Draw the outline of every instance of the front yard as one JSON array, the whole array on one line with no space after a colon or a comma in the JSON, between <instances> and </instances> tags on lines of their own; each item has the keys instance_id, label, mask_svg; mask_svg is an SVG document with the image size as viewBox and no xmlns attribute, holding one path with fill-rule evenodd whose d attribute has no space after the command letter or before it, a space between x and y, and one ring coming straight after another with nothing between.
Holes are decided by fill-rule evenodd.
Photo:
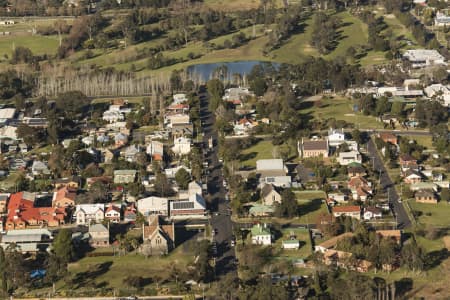
<instances>
[{"instance_id":1,"label":"front yard","mask_svg":"<svg viewBox=\"0 0 450 300\"><path fill-rule=\"evenodd\" d=\"M432 204L418 203L414 200L409 200L409 203L413 211L416 211L416 215L419 214L416 218L419 223L425 225L431 225L439 227L446 227L450 225L450 206L448 203L441 201L436 204Z\"/></svg>"}]
</instances>

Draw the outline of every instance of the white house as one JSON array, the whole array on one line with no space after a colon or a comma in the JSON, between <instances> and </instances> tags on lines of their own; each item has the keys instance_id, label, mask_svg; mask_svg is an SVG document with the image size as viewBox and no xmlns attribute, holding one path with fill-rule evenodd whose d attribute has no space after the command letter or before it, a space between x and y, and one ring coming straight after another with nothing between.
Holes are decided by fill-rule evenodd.
<instances>
[{"instance_id":1,"label":"white house","mask_svg":"<svg viewBox=\"0 0 450 300\"><path fill-rule=\"evenodd\" d=\"M170 201L170 216L173 217L180 218L203 217L206 212L206 203L203 197L198 194L193 194L187 199Z\"/></svg>"},{"instance_id":2,"label":"white house","mask_svg":"<svg viewBox=\"0 0 450 300\"><path fill-rule=\"evenodd\" d=\"M121 217L120 208L112 204L111 204L106 208L105 215L105 219L109 220L111 222L115 223L119 223Z\"/></svg>"},{"instance_id":3,"label":"white house","mask_svg":"<svg viewBox=\"0 0 450 300\"><path fill-rule=\"evenodd\" d=\"M268 171L274 171L274 170L283 172L287 172L287 169L286 169L282 159L261 159L256 161L256 168L257 172Z\"/></svg>"},{"instance_id":4,"label":"white house","mask_svg":"<svg viewBox=\"0 0 450 300\"><path fill-rule=\"evenodd\" d=\"M196 194L202 195L202 186L198 183L199 182L193 181L188 184L188 197L189 197Z\"/></svg>"},{"instance_id":5,"label":"white house","mask_svg":"<svg viewBox=\"0 0 450 300\"><path fill-rule=\"evenodd\" d=\"M151 141L147 147L145 152L153 157L155 155L162 157L163 155L163 149L164 147L162 142L156 141Z\"/></svg>"},{"instance_id":6,"label":"white house","mask_svg":"<svg viewBox=\"0 0 450 300\"><path fill-rule=\"evenodd\" d=\"M338 156L338 162L342 165L347 165L353 162L362 163L362 158L361 154L357 151L350 151L348 152L340 152Z\"/></svg>"},{"instance_id":7,"label":"white house","mask_svg":"<svg viewBox=\"0 0 450 300\"><path fill-rule=\"evenodd\" d=\"M436 16L435 17L435 26L441 27L446 26L450 26L450 16L440 12L437 12Z\"/></svg>"},{"instance_id":8,"label":"white house","mask_svg":"<svg viewBox=\"0 0 450 300\"><path fill-rule=\"evenodd\" d=\"M277 187L288 188L292 186L292 178L289 176L266 176L261 178L261 183L268 184L270 184Z\"/></svg>"},{"instance_id":9,"label":"white house","mask_svg":"<svg viewBox=\"0 0 450 300\"><path fill-rule=\"evenodd\" d=\"M441 55L437 50L419 49L413 50L407 50L402 56L411 63L413 68L427 67L434 65L446 65L444 56Z\"/></svg>"},{"instance_id":10,"label":"white house","mask_svg":"<svg viewBox=\"0 0 450 300\"><path fill-rule=\"evenodd\" d=\"M180 94L182 93L173 95L173 104L180 104L185 102L188 101L187 96L186 98L186 94Z\"/></svg>"},{"instance_id":11,"label":"white house","mask_svg":"<svg viewBox=\"0 0 450 300\"><path fill-rule=\"evenodd\" d=\"M108 110L104 112L103 115L102 119L107 122L112 123L119 121L123 121L125 118L124 114L119 111L113 110Z\"/></svg>"},{"instance_id":12,"label":"white house","mask_svg":"<svg viewBox=\"0 0 450 300\"><path fill-rule=\"evenodd\" d=\"M151 196L153 197L149 197L141 199L137 201L137 208L140 213L145 216L154 215L162 215L166 216L168 215L169 203L168 199L163 197L159 197Z\"/></svg>"},{"instance_id":13,"label":"white house","mask_svg":"<svg viewBox=\"0 0 450 300\"><path fill-rule=\"evenodd\" d=\"M343 129L332 129L330 128L328 132L328 136L329 146L336 147L344 143L345 141L345 135Z\"/></svg>"},{"instance_id":14,"label":"white house","mask_svg":"<svg viewBox=\"0 0 450 300\"><path fill-rule=\"evenodd\" d=\"M172 148L172 150L175 154L180 155L185 155L190 153L191 149L191 139L184 137L179 137L174 139L174 145Z\"/></svg>"},{"instance_id":15,"label":"white house","mask_svg":"<svg viewBox=\"0 0 450 300\"><path fill-rule=\"evenodd\" d=\"M434 84L427 86L424 90L425 94L430 98L434 98L443 102L444 106L450 107L450 88L449 86L445 86L441 84Z\"/></svg>"},{"instance_id":16,"label":"white house","mask_svg":"<svg viewBox=\"0 0 450 300\"><path fill-rule=\"evenodd\" d=\"M299 249L300 244L298 239L290 239L288 240L283 240L282 243L282 248L286 250L295 250Z\"/></svg>"},{"instance_id":17,"label":"white house","mask_svg":"<svg viewBox=\"0 0 450 300\"><path fill-rule=\"evenodd\" d=\"M364 210L363 216L364 220L370 220L380 218L382 218L382 210L376 207L366 207Z\"/></svg>"},{"instance_id":18,"label":"white house","mask_svg":"<svg viewBox=\"0 0 450 300\"><path fill-rule=\"evenodd\" d=\"M93 222L95 223L99 223L104 220L104 210L105 212L104 204L98 203L96 204L82 204L76 205L76 208L74 216L75 216L77 225L86 225Z\"/></svg>"},{"instance_id":19,"label":"white house","mask_svg":"<svg viewBox=\"0 0 450 300\"><path fill-rule=\"evenodd\" d=\"M259 245L271 245L272 241L272 238L270 230L266 225L257 224L252 227L251 232L252 244Z\"/></svg>"}]
</instances>

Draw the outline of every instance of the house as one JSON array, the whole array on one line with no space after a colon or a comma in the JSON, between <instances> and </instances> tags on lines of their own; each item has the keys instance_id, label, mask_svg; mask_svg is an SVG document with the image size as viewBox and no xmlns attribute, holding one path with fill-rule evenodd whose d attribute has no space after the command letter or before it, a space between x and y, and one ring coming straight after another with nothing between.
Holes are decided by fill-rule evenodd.
<instances>
[{"instance_id":1,"label":"house","mask_svg":"<svg viewBox=\"0 0 450 300\"><path fill-rule=\"evenodd\" d=\"M76 190L80 188L80 186L81 178L77 176L72 176L72 177L57 179L53 182L53 184L56 190L57 190L61 188L66 187L72 190Z\"/></svg>"},{"instance_id":2,"label":"house","mask_svg":"<svg viewBox=\"0 0 450 300\"><path fill-rule=\"evenodd\" d=\"M185 94L179 93L181 94L174 94L173 97L173 104L180 104L188 101L187 96L186 98L186 94Z\"/></svg>"},{"instance_id":3,"label":"house","mask_svg":"<svg viewBox=\"0 0 450 300\"><path fill-rule=\"evenodd\" d=\"M306 140L302 139L301 144L301 146L299 143L298 150L299 152L303 158L318 157L322 156L323 157L328 157L329 151L329 145L327 140L318 140L320 139Z\"/></svg>"},{"instance_id":4,"label":"house","mask_svg":"<svg viewBox=\"0 0 450 300\"><path fill-rule=\"evenodd\" d=\"M112 123L125 120L125 118L124 114L119 111L113 110L106 110L108 111L104 111L102 119L107 122Z\"/></svg>"},{"instance_id":5,"label":"house","mask_svg":"<svg viewBox=\"0 0 450 300\"><path fill-rule=\"evenodd\" d=\"M408 154L403 154L399 156L399 164L402 166L416 166L417 164L417 159Z\"/></svg>"},{"instance_id":6,"label":"house","mask_svg":"<svg viewBox=\"0 0 450 300\"><path fill-rule=\"evenodd\" d=\"M330 147L337 147L342 144L345 143L345 134L343 129L331 129L331 127L328 131L328 142Z\"/></svg>"},{"instance_id":7,"label":"house","mask_svg":"<svg viewBox=\"0 0 450 300\"><path fill-rule=\"evenodd\" d=\"M90 189L92 185L98 182L103 183L101 184L109 186L112 182L113 181L111 177L109 176L100 176L96 177L90 177L86 179L86 185L88 190Z\"/></svg>"},{"instance_id":8,"label":"house","mask_svg":"<svg viewBox=\"0 0 450 300\"><path fill-rule=\"evenodd\" d=\"M314 249L315 252L319 252L324 253L335 247L339 241L345 238L349 238L354 236L355 235L351 232L347 232L333 237L332 238L325 241L320 244L315 246Z\"/></svg>"},{"instance_id":9,"label":"house","mask_svg":"<svg viewBox=\"0 0 450 300\"><path fill-rule=\"evenodd\" d=\"M176 200L170 201L170 207L169 211L171 217L190 218L191 217L203 217L206 212L206 203L203 197L198 194L195 194L188 197L188 199L180 200Z\"/></svg>"},{"instance_id":10,"label":"house","mask_svg":"<svg viewBox=\"0 0 450 300\"><path fill-rule=\"evenodd\" d=\"M173 152L174 153L178 155L184 155L189 154L191 150L191 146L192 140L188 138L184 137L179 137L174 139L174 146L171 148Z\"/></svg>"},{"instance_id":11,"label":"house","mask_svg":"<svg viewBox=\"0 0 450 300\"><path fill-rule=\"evenodd\" d=\"M11 126L4 126L0 128L0 139L5 139L18 140L17 131L17 127Z\"/></svg>"},{"instance_id":12,"label":"house","mask_svg":"<svg viewBox=\"0 0 450 300\"><path fill-rule=\"evenodd\" d=\"M142 251L144 255L157 255L166 254L170 252L175 246L175 229L173 221L169 224L164 224L159 216L155 215L151 215L148 219L148 225L143 225L143 240Z\"/></svg>"},{"instance_id":13,"label":"house","mask_svg":"<svg viewBox=\"0 0 450 300\"><path fill-rule=\"evenodd\" d=\"M345 216L354 218L360 220L361 216L361 208L358 206L337 206L333 207L333 216L336 217Z\"/></svg>"},{"instance_id":14,"label":"house","mask_svg":"<svg viewBox=\"0 0 450 300\"><path fill-rule=\"evenodd\" d=\"M53 241L53 234L49 230L42 228L37 229L10 230L3 236L0 245L5 251L10 245L15 245L20 252L25 253L31 253L44 252L48 251Z\"/></svg>"},{"instance_id":15,"label":"house","mask_svg":"<svg viewBox=\"0 0 450 300\"><path fill-rule=\"evenodd\" d=\"M367 207L365 208L364 209L363 218L368 221L369 220L375 219L382 218L382 210L376 207Z\"/></svg>"},{"instance_id":16,"label":"house","mask_svg":"<svg viewBox=\"0 0 450 300\"><path fill-rule=\"evenodd\" d=\"M124 211L123 216L124 214L124 222L135 222L137 217L137 211L135 207L134 203L128 204Z\"/></svg>"},{"instance_id":17,"label":"house","mask_svg":"<svg viewBox=\"0 0 450 300\"><path fill-rule=\"evenodd\" d=\"M34 207L35 194L26 192L19 192L17 193L11 194L7 207L8 211L5 224L5 230L22 229L34 226L38 226L42 227L46 226L51 227L55 227L64 224L64 220L67 215L63 209L51 207Z\"/></svg>"},{"instance_id":18,"label":"house","mask_svg":"<svg viewBox=\"0 0 450 300\"><path fill-rule=\"evenodd\" d=\"M329 193L328 196L328 198L333 200L338 203L346 203L348 200L348 196L346 194L342 193Z\"/></svg>"},{"instance_id":19,"label":"house","mask_svg":"<svg viewBox=\"0 0 450 300\"><path fill-rule=\"evenodd\" d=\"M338 156L338 160L339 164L343 165L347 165L354 162L362 164L362 158L361 154L357 151L350 151L348 152L340 152Z\"/></svg>"},{"instance_id":20,"label":"house","mask_svg":"<svg viewBox=\"0 0 450 300\"><path fill-rule=\"evenodd\" d=\"M27 144L23 143L21 143L17 146L19 146L19 149L21 153L28 153L28 151L30 148Z\"/></svg>"},{"instance_id":21,"label":"house","mask_svg":"<svg viewBox=\"0 0 450 300\"><path fill-rule=\"evenodd\" d=\"M0 216L4 213L8 212L7 211L7 204L10 194L8 193L1 193L0 196Z\"/></svg>"},{"instance_id":22,"label":"house","mask_svg":"<svg viewBox=\"0 0 450 300\"><path fill-rule=\"evenodd\" d=\"M289 250L298 250L300 246L300 241L297 239L289 239L287 240L283 240L282 243L282 249Z\"/></svg>"},{"instance_id":23,"label":"house","mask_svg":"<svg viewBox=\"0 0 450 300\"><path fill-rule=\"evenodd\" d=\"M402 231L400 230L378 230L377 229L376 234L383 238L396 240L395 241L399 244L401 244L402 240Z\"/></svg>"},{"instance_id":24,"label":"house","mask_svg":"<svg viewBox=\"0 0 450 300\"><path fill-rule=\"evenodd\" d=\"M287 170L284 164L282 159L261 159L256 161L256 169L257 173L265 172L269 171L269 172L273 171L282 172L283 175L286 174Z\"/></svg>"},{"instance_id":25,"label":"house","mask_svg":"<svg viewBox=\"0 0 450 300\"><path fill-rule=\"evenodd\" d=\"M116 152L112 150L108 149L105 149L101 151L102 161L105 163L111 163L116 156Z\"/></svg>"},{"instance_id":26,"label":"house","mask_svg":"<svg viewBox=\"0 0 450 300\"><path fill-rule=\"evenodd\" d=\"M408 184L412 184L417 183L422 181L422 177L420 173L412 169L408 169L403 175L404 176L403 181Z\"/></svg>"},{"instance_id":27,"label":"house","mask_svg":"<svg viewBox=\"0 0 450 300\"><path fill-rule=\"evenodd\" d=\"M157 160L158 161L162 160L164 152L164 146L162 142L152 140L148 145L146 149L146 153L151 156L153 160Z\"/></svg>"},{"instance_id":28,"label":"house","mask_svg":"<svg viewBox=\"0 0 450 300\"><path fill-rule=\"evenodd\" d=\"M135 181L137 172L136 170L115 170L114 173L114 183L117 184L121 184L132 183Z\"/></svg>"},{"instance_id":29,"label":"house","mask_svg":"<svg viewBox=\"0 0 450 300\"><path fill-rule=\"evenodd\" d=\"M128 142L128 135L127 135L123 133L119 132L114 137L115 145L116 147L120 147L126 145Z\"/></svg>"},{"instance_id":30,"label":"house","mask_svg":"<svg viewBox=\"0 0 450 300\"><path fill-rule=\"evenodd\" d=\"M169 115L166 115L165 118L165 122L169 128L173 127L175 125L190 124L190 116L187 114L173 114Z\"/></svg>"},{"instance_id":31,"label":"house","mask_svg":"<svg viewBox=\"0 0 450 300\"><path fill-rule=\"evenodd\" d=\"M256 203L252 203L252 205L249 210L249 215L253 217L267 217L272 216L275 211L274 206L272 206Z\"/></svg>"},{"instance_id":32,"label":"house","mask_svg":"<svg viewBox=\"0 0 450 300\"><path fill-rule=\"evenodd\" d=\"M266 224L263 225L259 224L255 224L251 229L251 234L252 244L259 245L271 245L272 241L272 237L271 233L270 228L268 228Z\"/></svg>"},{"instance_id":33,"label":"house","mask_svg":"<svg viewBox=\"0 0 450 300\"><path fill-rule=\"evenodd\" d=\"M167 198L153 196L137 200L137 208L140 213L145 216L154 215L159 215L168 216L169 214L169 202Z\"/></svg>"},{"instance_id":34,"label":"house","mask_svg":"<svg viewBox=\"0 0 450 300\"><path fill-rule=\"evenodd\" d=\"M45 175L50 175L51 173L46 163L38 160L34 160L31 169L31 171L34 176Z\"/></svg>"},{"instance_id":35,"label":"house","mask_svg":"<svg viewBox=\"0 0 450 300\"><path fill-rule=\"evenodd\" d=\"M195 181L191 181L188 185L188 197L189 197L196 194L201 195L202 195L202 185Z\"/></svg>"},{"instance_id":36,"label":"house","mask_svg":"<svg viewBox=\"0 0 450 300\"><path fill-rule=\"evenodd\" d=\"M287 188L291 187L292 183L292 178L289 176L266 176L261 179L262 184L269 184L278 187Z\"/></svg>"},{"instance_id":37,"label":"house","mask_svg":"<svg viewBox=\"0 0 450 300\"><path fill-rule=\"evenodd\" d=\"M347 165L347 173L349 177L363 177L367 175L365 168L359 163L354 162Z\"/></svg>"},{"instance_id":38,"label":"house","mask_svg":"<svg viewBox=\"0 0 450 300\"><path fill-rule=\"evenodd\" d=\"M413 50L408 50L403 54L403 58L409 61L413 68L418 68L431 66L436 65L445 65L445 58L437 50L419 49Z\"/></svg>"},{"instance_id":39,"label":"house","mask_svg":"<svg viewBox=\"0 0 450 300\"><path fill-rule=\"evenodd\" d=\"M193 134L193 124L191 123L188 123L184 124L172 124L170 131L171 134L174 138L184 136L192 136Z\"/></svg>"},{"instance_id":40,"label":"house","mask_svg":"<svg viewBox=\"0 0 450 300\"><path fill-rule=\"evenodd\" d=\"M183 103L185 104L172 104L167 107L166 110L169 114L187 114L189 111L189 104Z\"/></svg>"},{"instance_id":41,"label":"house","mask_svg":"<svg viewBox=\"0 0 450 300\"><path fill-rule=\"evenodd\" d=\"M380 133L379 132L378 137L386 143L390 143L391 144L396 145L398 144L398 140L397 136L391 133Z\"/></svg>"},{"instance_id":42,"label":"house","mask_svg":"<svg viewBox=\"0 0 450 300\"><path fill-rule=\"evenodd\" d=\"M438 190L438 186L436 183L430 182L417 182L419 183L414 183L409 186L411 187L409 187L411 191L416 191L424 189L434 190L436 193Z\"/></svg>"},{"instance_id":43,"label":"house","mask_svg":"<svg viewBox=\"0 0 450 300\"><path fill-rule=\"evenodd\" d=\"M368 272L372 266L372 263L369 261L361 259L351 259L354 257L353 253L343 251L333 250L329 250L324 254L323 259L325 265L338 267L346 269L353 270L359 272Z\"/></svg>"},{"instance_id":44,"label":"house","mask_svg":"<svg viewBox=\"0 0 450 300\"><path fill-rule=\"evenodd\" d=\"M444 14L446 13L438 12L437 11L434 22L435 26L440 27L449 27L450 25L450 15Z\"/></svg>"},{"instance_id":45,"label":"house","mask_svg":"<svg viewBox=\"0 0 450 300\"><path fill-rule=\"evenodd\" d=\"M53 193L52 203L52 207L64 208L68 207L72 207L75 205L76 191L66 186L63 186Z\"/></svg>"},{"instance_id":46,"label":"house","mask_svg":"<svg viewBox=\"0 0 450 300\"><path fill-rule=\"evenodd\" d=\"M435 99L440 101L444 104L442 105L449 107L450 105L450 86L445 86L441 84L434 84L427 86L424 90L425 94L431 99Z\"/></svg>"},{"instance_id":47,"label":"house","mask_svg":"<svg viewBox=\"0 0 450 300\"><path fill-rule=\"evenodd\" d=\"M358 176L354 177L351 177L347 184L348 188L351 190L353 199L356 200L360 200L364 201L368 198L367 197L371 195L372 191L371 183L367 181L364 177Z\"/></svg>"},{"instance_id":48,"label":"house","mask_svg":"<svg viewBox=\"0 0 450 300\"><path fill-rule=\"evenodd\" d=\"M38 128L47 128L48 126L48 122L46 118L39 118L29 117L25 117L22 119L22 123L27 125L31 127Z\"/></svg>"},{"instance_id":49,"label":"house","mask_svg":"<svg viewBox=\"0 0 450 300\"><path fill-rule=\"evenodd\" d=\"M415 192L415 198L416 202L421 203L433 204L437 204L438 200L433 190L430 190L425 189Z\"/></svg>"},{"instance_id":50,"label":"house","mask_svg":"<svg viewBox=\"0 0 450 300\"><path fill-rule=\"evenodd\" d=\"M95 224L90 226L89 227L89 237L90 235L89 242L90 246L94 248L107 247L108 247L110 243L109 244L110 237L109 228L106 227L102 224Z\"/></svg>"},{"instance_id":51,"label":"house","mask_svg":"<svg viewBox=\"0 0 450 300\"><path fill-rule=\"evenodd\" d=\"M121 212L120 208L112 204L109 204L105 212L105 219L113 223L119 223L120 221L121 216Z\"/></svg>"},{"instance_id":52,"label":"house","mask_svg":"<svg viewBox=\"0 0 450 300\"><path fill-rule=\"evenodd\" d=\"M132 146L127 147L124 152L124 157L126 161L131 162L135 162L137 154L141 152L139 146L134 145L130 145Z\"/></svg>"},{"instance_id":53,"label":"house","mask_svg":"<svg viewBox=\"0 0 450 300\"><path fill-rule=\"evenodd\" d=\"M79 225L87 225L91 223L99 223L103 221L104 219L104 210L105 212L104 204L100 203L96 203L98 204L82 204L76 205L76 209L74 215L76 219L76 224Z\"/></svg>"},{"instance_id":54,"label":"house","mask_svg":"<svg viewBox=\"0 0 450 300\"><path fill-rule=\"evenodd\" d=\"M238 136L247 135L254 127L258 126L258 122L254 120L245 117L239 120L234 123L234 134Z\"/></svg>"},{"instance_id":55,"label":"house","mask_svg":"<svg viewBox=\"0 0 450 300\"><path fill-rule=\"evenodd\" d=\"M275 204L276 203L281 203L282 199L280 194L272 184L264 184L261 190L261 194L262 202L265 205L271 206Z\"/></svg>"}]
</instances>

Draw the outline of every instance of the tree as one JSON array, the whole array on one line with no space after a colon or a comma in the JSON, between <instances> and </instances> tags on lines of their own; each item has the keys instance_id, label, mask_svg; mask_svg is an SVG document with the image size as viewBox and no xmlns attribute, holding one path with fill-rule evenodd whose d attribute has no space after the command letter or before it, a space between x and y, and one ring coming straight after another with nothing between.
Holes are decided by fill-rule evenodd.
<instances>
[{"instance_id":1,"label":"tree","mask_svg":"<svg viewBox=\"0 0 450 300\"><path fill-rule=\"evenodd\" d=\"M80 114L85 106L89 104L89 99L82 93L78 91L69 91L71 92L60 93L56 99L56 108L64 114L67 118L71 119L75 119L77 114Z\"/></svg>"},{"instance_id":2,"label":"tree","mask_svg":"<svg viewBox=\"0 0 450 300\"><path fill-rule=\"evenodd\" d=\"M287 189L282 192L282 200L281 202L276 208L275 214L278 216L291 218L297 215L298 213L298 203L295 194L289 189Z\"/></svg>"},{"instance_id":3,"label":"tree","mask_svg":"<svg viewBox=\"0 0 450 300\"><path fill-rule=\"evenodd\" d=\"M58 233L53 243L53 251L55 255L63 264L67 264L72 261L72 260L75 256L75 254L72 242L72 234L71 230L62 228Z\"/></svg>"},{"instance_id":4,"label":"tree","mask_svg":"<svg viewBox=\"0 0 450 300\"><path fill-rule=\"evenodd\" d=\"M18 94L13 97L13 99L15 104L15 108L19 111L20 111L26 108L26 104L25 99L22 94Z\"/></svg>"},{"instance_id":5,"label":"tree","mask_svg":"<svg viewBox=\"0 0 450 300\"><path fill-rule=\"evenodd\" d=\"M449 202L450 200L450 190L447 188L443 188L441 191L441 196L440 194L441 200L442 201L444 201Z\"/></svg>"},{"instance_id":6,"label":"tree","mask_svg":"<svg viewBox=\"0 0 450 300\"><path fill-rule=\"evenodd\" d=\"M158 172L157 171L154 185L155 189L159 196L164 197L171 193L171 187L169 182L164 172Z\"/></svg>"},{"instance_id":7,"label":"tree","mask_svg":"<svg viewBox=\"0 0 450 300\"><path fill-rule=\"evenodd\" d=\"M184 168L180 168L176 173L175 175L175 179L177 183L180 188L186 190L191 179L189 172L187 172Z\"/></svg>"},{"instance_id":8,"label":"tree","mask_svg":"<svg viewBox=\"0 0 450 300\"><path fill-rule=\"evenodd\" d=\"M352 132L352 139L356 141L359 145L361 145L363 141L361 132L357 129L354 129Z\"/></svg>"},{"instance_id":9,"label":"tree","mask_svg":"<svg viewBox=\"0 0 450 300\"><path fill-rule=\"evenodd\" d=\"M8 290L7 285L6 265L6 259L4 251L2 247L0 247L0 280L2 285L1 288L2 293L0 295L6 296L7 290Z\"/></svg>"},{"instance_id":10,"label":"tree","mask_svg":"<svg viewBox=\"0 0 450 300\"><path fill-rule=\"evenodd\" d=\"M207 82L207 88L209 96L209 107L211 111L215 111L219 106L222 101L222 97L224 94L224 87L222 82L218 79L212 79Z\"/></svg>"},{"instance_id":11,"label":"tree","mask_svg":"<svg viewBox=\"0 0 450 300\"><path fill-rule=\"evenodd\" d=\"M421 271L424 269L425 263L425 255L423 250L417 243L413 237L410 242L403 246L403 248L401 252L401 263L409 269L413 271Z\"/></svg>"}]
</instances>

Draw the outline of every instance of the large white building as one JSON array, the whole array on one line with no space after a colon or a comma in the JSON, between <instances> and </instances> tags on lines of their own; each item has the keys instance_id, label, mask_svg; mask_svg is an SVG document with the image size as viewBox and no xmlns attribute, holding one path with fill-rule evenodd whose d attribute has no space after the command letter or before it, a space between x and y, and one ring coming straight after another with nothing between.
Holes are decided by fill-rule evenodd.
<instances>
[{"instance_id":1,"label":"large white building","mask_svg":"<svg viewBox=\"0 0 450 300\"><path fill-rule=\"evenodd\" d=\"M151 196L153 197L149 197L141 199L137 201L137 208L140 213L145 216L154 215L161 215L168 216L169 202L167 198L159 197Z\"/></svg>"},{"instance_id":2,"label":"large white building","mask_svg":"<svg viewBox=\"0 0 450 300\"><path fill-rule=\"evenodd\" d=\"M411 62L413 68L417 68L430 66L435 65L446 65L444 57L436 50L420 49L414 50L407 50L403 55L404 58Z\"/></svg>"},{"instance_id":3,"label":"large white building","mask_svg":"<svg viewBox=\"0 0 450 300\"><path fill-rule=\"evenodd\" d=\"M445 106L450 106L450 88L449 86L445 86L441 84L433 84L429 86L427 86L424 90L425 94L430 98L434 98L438 100L441 100Z\"/></svg>"},{"instance_id":4,"label":"large white building","mask_svg":"<svg viewBox=\"0 0 450 300\"><path fill-rule=\"evenodd\" d=\"M75 216L77 225L86 225L90 223L99 223L103 221L104 217L105 209L104 204L98 203L96 204L82 204L76 205L76 210L74 216Z\"/></svg>"},{"instance_id":5,"label":"large white building","mask_svg":"<svg viewBox=\"0 0 450 300\"><path fill-rule=\"evenodd\" d=\"M184 137L179 137L174 139L174 145L172 148L172 150L175 154L180 155L185 155L190 153L191 149L191 139Z\"/></svg>"}]
</instances>

